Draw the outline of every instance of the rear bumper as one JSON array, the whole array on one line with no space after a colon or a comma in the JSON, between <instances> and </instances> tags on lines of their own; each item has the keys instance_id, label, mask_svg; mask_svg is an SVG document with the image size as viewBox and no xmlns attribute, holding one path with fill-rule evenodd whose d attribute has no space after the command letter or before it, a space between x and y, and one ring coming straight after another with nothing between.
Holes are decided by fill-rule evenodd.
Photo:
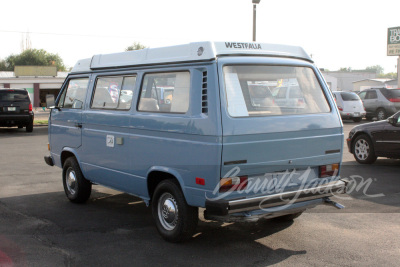
<instances>
[{"instance_id":1,"label":"rear bumper","mask_svg":"<svg viewBox=\"0 0 400 267\"><path fill-rule=\"evenodd\" d=\"M33 114L11 115L6 115L2 114L1 116L0 114L0 126L10 126L27 125L33 121L34 120L34 116Z\"/></svg>"},{"instance_id":2,"label":"rear bumper","mask_svg":"<svg viewBox=\"0 0 400 267\"><path fill-rule=\"evenodd\" d=\"M342 118L342 119L346 119L361 118L365 117L366 113L367 112L345 112L341 111L340 114Z\"/></svg>"},{"instance_id":3,"label":"rear bumper","mask_svg":"<svg viewBox=\"0 0 400 267\"><path fill-rule=\"evenodd\" d=\"M52 166L54 166L54 162L52 157L50 156L44 156L44 159L47 165Z\"/></svg>"},{"instance_id":4,"label":"rear bumper","mask_svg":"<svg viewBox=\"0 0 400 267\"><path fill-rule=\"evenodd\" d=\"M320 199L337 194L345 193L348 181L344 179L311 188L302 189L295 191L286 192L270 195L257 197L232 200L206 200L206 210L208 215L226 216L234 213L268 209L282 207L282 210L290 209L290 205L295 205L303 202Z\"/></svg>"}]
</instances>

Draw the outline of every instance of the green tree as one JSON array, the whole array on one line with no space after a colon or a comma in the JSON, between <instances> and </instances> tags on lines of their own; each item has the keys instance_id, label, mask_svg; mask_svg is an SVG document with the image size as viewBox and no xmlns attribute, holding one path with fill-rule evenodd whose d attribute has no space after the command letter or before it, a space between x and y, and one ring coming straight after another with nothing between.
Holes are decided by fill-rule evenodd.
<instances>
[{"instance_id":1,"label":"green tree","mask_svg":"<svg viewBox=\"0 0 400 267\"><path fill-rule=\"evenodd\" d=\"M11 55L6 58L3 62L0 62L0 70L5 71L14 71L14 66L56 66L58 71L66 71L66 67L63 62L63 61L58 54L53 54L46 51L42 49L28 49L17 55Z\"/></svg>"},{"instance_id":2,"label":"green tree","mask_svg":"<svg viewBox=\"0 0 400 267\"><path fill-rule=\"evenodd\" d=\"M139 50L147 48L148 47L144 45L139 42L134 42L134 43L126 48L125 51L128 51Z\"/></svg>"},{"instance_id":3,"label":"green tree","mask_svg":"<svg viewBox=\"0 0 400 267\"><path fill-rule=\"evenodd\" d=\"M367 67L366 68L367 71L374 72L379 75L379 74L383 74L384 72L384 68L382 66L378 65L376 65Z\"/></svg>"}]
</instances>

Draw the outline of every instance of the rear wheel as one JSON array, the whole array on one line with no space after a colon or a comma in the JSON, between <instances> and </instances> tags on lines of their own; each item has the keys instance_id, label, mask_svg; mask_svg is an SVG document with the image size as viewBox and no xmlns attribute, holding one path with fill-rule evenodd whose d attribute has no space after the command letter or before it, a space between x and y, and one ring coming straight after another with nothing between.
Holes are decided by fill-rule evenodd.
<instances>
[{"instance_id":1,"label":"rear wheel","mask_svg":"<svg viewBox=\"0 0 400 267\"><path fill-rule=\"evenodd\" d=\"M32 132L33 130L33 121L31 121L26 127L26 132Z\"/></svg>"},{"instance_id":2,"label":"rear wheel","mask_svg":"<svg viewBox=\"0 0 400 267\"><path fill-rule=\"evenodd\" d=\"M82 203L86 202L89 198L91 193L92 186L90 182L84 178L78 163L74 157L69 157L65 162L63 168L63 184L65 193L67 197L71 202L78 203Z\"/></svg>"},{"instance_id":3,"label":"rear wheel","mask_svg":"<svg viewBox=\"0 0 400 267\"><path fill-rule=\"evenodd\" d=\"M158 184L155 190L152 201L152 211L156 224L157 230L164 239L170 242L179 242L187 240L194 234L198 223L198 208L190 206L187 204L179 185L173 180L167 179Z\"/></svg>"},{"instance_id":4,"label":"rear wheel","mask_svg":"<svg viewBox=\"0 0 400 267\"><path fill-rule=\"evenodd\" d=\"M368 116L367 114L366 119L368 121L372 121L373 120L373 116Z\"/></svg>"},{"instance_id":5,"label":"rear wheel","mask_svg":"<svg viewBox=\"0 0 400 267\"><path fill-rule=\"evenodd\" d=\"M359 122L363 119L360 117L358 118L353 118L353 121L355 122Z\"/></svg>"},{"instance_id":6,"label":"rear wheel","mask_svg":"<svg viewBox=\"0 0 400 267\"><path fill-rule=\"evenodd\" d=\"M386 109L380 108L376 111L376 114L378 121L383 120L387 118L387 114L385 110Z\"/></svg>"},{"instance_id":7,"label":"rear wheel","mask_svg":"<svg viewBox=\"0 0 400 267\"><path fill-rule=\"evenodd\" d=\"M367 135L364 134L359 136L354 140L352 149L354 157L355 157L356 161L362 164L370 164L375 162L377 158L375 154L373 144L371 140Z\"/></svg>"}]
</instances>

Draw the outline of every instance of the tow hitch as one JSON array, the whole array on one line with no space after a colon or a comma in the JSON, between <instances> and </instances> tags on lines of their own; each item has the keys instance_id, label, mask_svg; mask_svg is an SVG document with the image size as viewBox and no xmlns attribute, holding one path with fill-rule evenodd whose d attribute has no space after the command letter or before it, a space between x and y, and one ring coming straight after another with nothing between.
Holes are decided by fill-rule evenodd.
<instances>
[{"instance_id":1,"label":"tow hitch","mask_svg":"<svg viewBox=\"0 0 400 267\"><path fill-rule=\"evenodd\" d=\"M345 206L336 202L332 200L328 197L324 197L323 200L324 200L324 204L329 205L331 205L338 209L342 209L346 207Z\"/></svg>"}]
</instances>

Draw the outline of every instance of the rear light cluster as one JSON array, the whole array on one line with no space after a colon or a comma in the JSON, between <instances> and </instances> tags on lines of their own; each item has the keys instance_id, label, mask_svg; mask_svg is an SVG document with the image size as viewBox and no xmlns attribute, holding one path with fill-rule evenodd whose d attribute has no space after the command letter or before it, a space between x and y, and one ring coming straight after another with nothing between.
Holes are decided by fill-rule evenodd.
<instances>
[{"instance_id":1,"label":"rear light cluster","mask_svg":"<svg viewBox=\"0 0 400 267\"><path fill-rule=\"evenodd\" d=\"M335 164L324 165L319 167L319 177L321 178L334 176L338 173L339 169L339 163Z\"/></svg>"},{"instance_id":2,"label":"rear light cluster","mask_svg":"<svg viewBox=\"0 0 400 267\"><path fill-rule=\"evenodd\" d=\"M221 178L219 192L234 191L242 190L246 188L248 183L248 176L242 176L238 177L233 177L225 178Z\"/></svg>"},{"instance_id":3,"label":"rear light cluster","mask_svg":"<svg viewBox=\"0 0 400 267\"><path fill-rule=\"evenodd\" d=\"M389 101L392 102L400 102L400 98L390 98Z\"/></svg>"},{"instance_id":4,"label":"rear light cluster","mask_svg":"<svg viewBox=\"0 0 400 267\"><path fill-rule=\"evenodd\" d=\"M340 106L338 106L338 109L341 111L343 111L343 108Z\"/></svg>"},{"instance_id":5,"label":"rear light cluster","mask_svg":"<svg viewBox=\"0 0 400 267\"><path fill-rule=\"evenodd\" d=\"M29 104L29 112L32 112L33 111L33 107L32 104ZM25 110L25 112L26 112L26 111Z\"/></svg>"}]
</instances>

